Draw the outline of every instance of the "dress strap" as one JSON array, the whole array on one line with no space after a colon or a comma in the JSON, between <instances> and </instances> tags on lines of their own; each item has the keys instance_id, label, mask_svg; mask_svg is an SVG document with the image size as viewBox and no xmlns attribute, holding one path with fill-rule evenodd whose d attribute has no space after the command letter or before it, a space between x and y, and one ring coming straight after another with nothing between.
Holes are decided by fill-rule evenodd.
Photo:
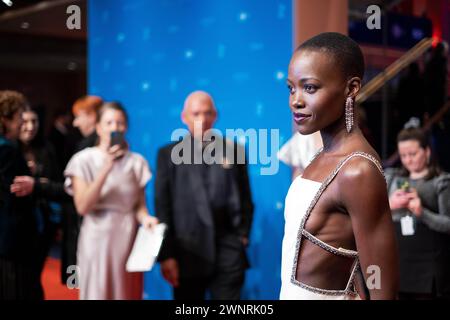
<instances>
[{"instance_id":1,"label":"dress strap","mask_svg":"<svg viewBox=\"0 0 450 320\"><path fill-rule=\"evenodd\" d=\"M305 215L302 220L301 229L302 231L311 212L315 206L319 199L322 194L328 186L334 179L339 172L342 167L350 160L355 157L362 157L372 162L383 176L384 178L384 172L381 165L377 159L373 156L367 153L358 151L352 153L342 160L341 160L337 166L322 183L319 189L311 202ZM299 237L301 234L299 232Z\"/></svg>"},{"instance_id":2,"label":"dress strap","mask_svg":"<svg viewBox=\"0 0 450 320\"><path fill-rule=\"evenodd\" d=\"M310 241L325 250L333 254L346 257L353 258L357 258L358 256L358 252L353 250L350 250L342 248L334 248L336 247L330 245L309 233L307 230L303 229L302 235L304 236Z\"/></svg>"},{"instance_id":3,"label":"dress strap","mask_svg":"<svg viewBox=\"0 0 450 320\"><path fill-rule=\"evenodd\" d=\"M322 183L319 189L312 200L306 212L301 221L297 236L296 251L295 250L294 262L292 268L291 281L294 283L298 283L295 278L297 270L299 256L299 252L301 247L301 241L304 236L317 245L318 245L329 252L355 258L358 262L358 253L352 250L342 249L337 249L329 245L312 235L304 228L309 217L312 211L323 193L339 172L340 170L348 161L357 156L365 158L373 163L384 177L384 173L381 165L375 157L367 153L358 151L352 153L342 160L341 160L337 166ZM353 281L357 266L354 266L349 284ZM315 159L322 150L320 150L313 159Z\"/></svg>"},{"instance_id":4,"label":"dress strap","mask_svg":"<svg viewBox=\"0 0 450 320\"><path fill-rule=\"evenodd\" d=\"M381 164L375 157L370 154L364 152L358 151L357 152L353 152L352 154L348 156L347 161L356 156L359 156L364 158L372 162L377 168L381 174L385 177L384 171Z\"/></svg>"},{"instance_id":5,"label":"dress strap","mask_svg":"<svg viewBox=\"0 0 450 320\"><path fill-rule=\"evenodd\" d=\"M355 285L355 278L357 274L357 273L360 269L360 265L359 260L357 257L354 262L352 267L351 274L347 283L345 291L348 292L352 292L356 293L357 291Z\"/></svg>"}]
</instances>

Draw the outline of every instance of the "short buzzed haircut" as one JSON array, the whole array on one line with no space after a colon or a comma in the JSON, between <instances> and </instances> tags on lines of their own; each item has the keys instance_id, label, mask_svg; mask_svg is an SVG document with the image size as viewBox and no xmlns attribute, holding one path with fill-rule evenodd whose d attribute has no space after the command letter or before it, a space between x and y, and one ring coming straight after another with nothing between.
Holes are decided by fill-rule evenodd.
<instances>
[{"instance_id":1,"label":"short buzzed haircut","mask_svg":"<svg viewBox=\"0 0 450 320\"><path fill-rule=\"evenodd\" d=\"M329 54L339 66L346 79L353 77L363 78L365 66L363 54L358 44L349 37L339 33L333 32L326 32L317 35L307 40L296 49L296 52L303 50L321 51Z\"/></svg>"}]
</instances>

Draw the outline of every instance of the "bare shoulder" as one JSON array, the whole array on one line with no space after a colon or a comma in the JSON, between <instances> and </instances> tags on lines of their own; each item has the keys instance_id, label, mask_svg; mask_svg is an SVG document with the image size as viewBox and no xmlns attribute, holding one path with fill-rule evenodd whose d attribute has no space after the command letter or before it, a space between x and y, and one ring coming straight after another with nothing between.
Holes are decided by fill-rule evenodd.
<instances>
[{"instance_id":1,"label":"bare shoulder","mask_svg":"<svg viewBox=\"0 0 450 320\"><path fill-rule=\"evenodd\" d=\"M346 162L341 169L337 177L336 177L340 186L344 186L340 190L341 197L345 202L358 199L368 201L379 201L387 197L387 188L385 179L378 155L374 152L366 152L364 149L363 153L358 153Z\"/></svg>"},{"instance_id":2,"label":"bare shoulder","mask_svg":"<svg viewBox=\"0 0 450 320\"><path fill-rule=\"evenodd\" d=\"M389 212L386 180L380 169L378 160L376 154L369 154L370 156L358 154L347 161L341 170L337 178L340 186L339 191L339 197L341 204L345 207L352 218L356 218L360 217L366 219L367 222L377 219Z\"/></svg>"},{"instance_id":3,"label":"bare shoulder","mask_svg":"<svg viewBox=\"0 0 450 320\"><path fill-rule=\"evenodd\" d=\"M346 186L362 187L366 185L372 186L372 188L378 186L386 187L383 171L379 157L376 153L358 152L353 155L342 167L338 176L339 182Z\"/></svg>"}]
</instances>

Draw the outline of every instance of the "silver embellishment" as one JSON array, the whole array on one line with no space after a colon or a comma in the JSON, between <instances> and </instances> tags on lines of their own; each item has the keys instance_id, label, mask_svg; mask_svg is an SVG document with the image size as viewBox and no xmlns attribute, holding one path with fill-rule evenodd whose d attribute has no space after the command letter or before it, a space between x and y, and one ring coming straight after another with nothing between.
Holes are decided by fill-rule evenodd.
<instances>
[{"instance_id":1,"label":"silver embellishment","mask_svg":"<svg viewBox=\"0 0 450 320\"><path fill-rule=\"evenodd\" d=\"M356 156L360 156L372 162L377 168L383 176L385 180L384 172L381 165L376 158L371 155L364 152L357 151L352 153L340 162L337 166L324 181L319 188L311 202L303 218L302 218L297 236L297 241L295 249L294 264L293 262L291 277L291 283L310 291L321 294L338 296L343 295L357 296L358 294L354 288L354 280L357 270L359 270L360 266L358 254L354 255L355 261L347 286L344 290L335 290L323 289L310 286L299 281L296 278L297 269L299 257L299 252L303 235L309 239L312 237L318 240L314 242L327 251L341 255L345 255L343 252L317 239L306 230L304 228L309 217L320 197L325 190L335 177L341 168L351 159ZM314 157L314 159L323 151L323 147Z\"/></svg>"},{"instance_id":2,"label":"silver embellishment","mask_svg":"<svg viewBox=\"0 0 450 320\"><path fill-rule=\"evenodd\" d=\"M353 109L354 102L352 98L348 97L346 101L345 110L345 114L346 128L348 133L350 133L353 127L354 123L354 107Z\"/></svg>"}]
</instances>

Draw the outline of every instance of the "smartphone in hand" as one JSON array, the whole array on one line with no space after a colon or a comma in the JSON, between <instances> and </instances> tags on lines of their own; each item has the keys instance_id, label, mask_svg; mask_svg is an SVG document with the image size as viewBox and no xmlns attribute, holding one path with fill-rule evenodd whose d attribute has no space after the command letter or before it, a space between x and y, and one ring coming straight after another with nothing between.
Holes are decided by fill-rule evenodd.
<instances>
[{"instance_id":1,"label":"smartphone in hand","mask_svg":"<svg viewBox=\"0 0 450 320\"><path fill-rule=\"evenodd\" d=\"M398 180L397 183L397 188L402 190L403 191L407 193L410 192L410 185L408 181L406 180Z\"/></svg>"},{"instance_id":2,"label":"smartphone in hand","mask_svg":"<svg viewBox=\"0 0 450 320\"><path fill-rule=\"evenodd\" d=\"M115 145L125 145L125 140L124 133L119 131L113 131L112 133L111 131L110 143L110 147L114 146Z\"/></svg>"}]
</instances>

